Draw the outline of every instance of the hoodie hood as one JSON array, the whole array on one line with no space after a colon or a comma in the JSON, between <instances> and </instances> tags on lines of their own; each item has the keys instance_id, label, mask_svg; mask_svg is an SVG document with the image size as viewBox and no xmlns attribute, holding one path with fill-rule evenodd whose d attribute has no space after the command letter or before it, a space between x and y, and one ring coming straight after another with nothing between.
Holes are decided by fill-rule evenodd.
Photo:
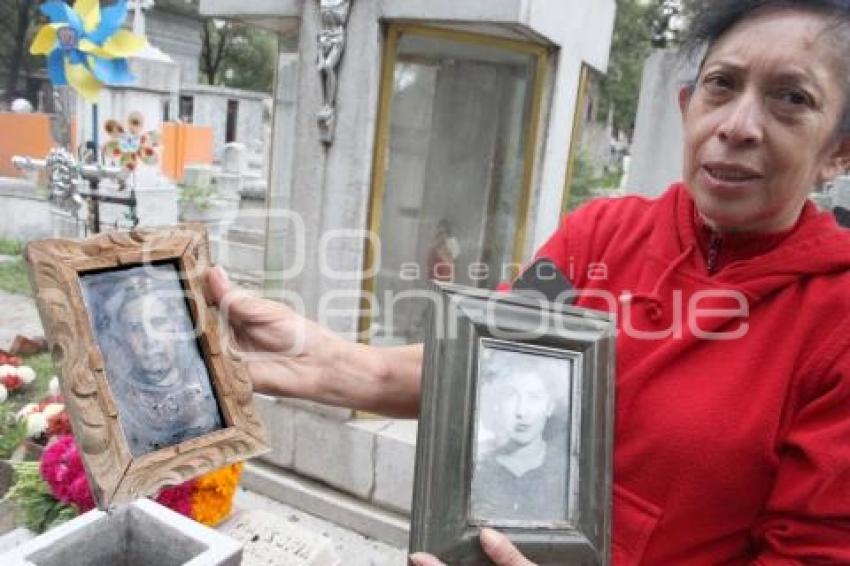
<instances>
[{"instance_id":1,"label":"hoodie hood","mask_svg":"<svg viewBox=\"0 0 850 566\"><path fill-rule=\"evenodd\" d=\"M652 261L647 262L636 296L642 296L653 302L657 302L659 291L673 272L686 273L688 277L702 281L708 287L733 289L744 293L753 304L784 287L809 277L841 273L850 270L850 231L841 228L830 213L822 212L805 214L788 236L772 249L751 258L731 262L711 276L703 269L695 268L702 260L692 261L694 256L701 256L693 222L694 202L684 184L678 182L662 195L657 204L664 213L657 216L660 220L649 241L649 254ZM670 233L676 233L678 238L669 238Z\"/></svg>"}]
</instances>

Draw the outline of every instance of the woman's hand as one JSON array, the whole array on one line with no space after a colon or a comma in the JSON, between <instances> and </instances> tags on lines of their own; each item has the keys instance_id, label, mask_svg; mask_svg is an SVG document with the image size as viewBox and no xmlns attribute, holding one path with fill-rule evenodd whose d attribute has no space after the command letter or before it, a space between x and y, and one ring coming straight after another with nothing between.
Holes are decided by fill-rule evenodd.
<instances>
[{"instance_id":1,"label":"woman's hand","mask_svg":"<svg viewBox=\"0 0 850 566\"><path fill-rule=\"evenodd\" d=\"M223 330L235 352L247 365L256 391L272 395L301 398L322 403L405 417L415 417L418 413L422 347L375 348L349 341L298 314L283 304L258 297L232 286L223 268L215 267L207 272L208 300L218 308L226 323Z\"/></svg>"},{"instance_id":2,"label":"woman's hand","mask_svg":"<svg viewBox=\"0 0 850 566\"><path fill-rule=\"evenodd\" d=\"M496 566L535 566L532 562L526 559L516 548L506 536L494 530L484 528L480 534L480 542L483 549ZM430 554L417 553L409 557L412 566L447 566Z\"/></svg>"},{"instance_id":3,"label":"woman's hand","mask_svg":"<svg viewBox=\"0 0 850 566\"><path fill-rule=\"evenodd\" d=\"M217 266L209 270L207 276L209 300L217 306L226 323L224 332L230 334L232 350L247 363L256 391L274 395L296 397L322 401L327 376L349 344L339 336L299 315L283 304L255 296L232 285L223 269Z\"/></svg>"}]
</instances>

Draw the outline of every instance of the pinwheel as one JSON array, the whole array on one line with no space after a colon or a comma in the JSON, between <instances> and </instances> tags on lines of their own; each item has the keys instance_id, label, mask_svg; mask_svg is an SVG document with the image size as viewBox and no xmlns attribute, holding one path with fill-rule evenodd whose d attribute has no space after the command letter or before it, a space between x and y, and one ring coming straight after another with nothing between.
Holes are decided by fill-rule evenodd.
<instances>
[{"instance_id":1,"label":"pinwheel","mask_svg":"<svg viewBox=\"0 0 850 566\"><path fill-rule=\"evenodd\" d=\"M132 112L128 120L128 128L124 128L122 124L116 120L108 120L105 125L105 130L111 139L103 145L103 156L105 161L112 164L119 164L132 172L137 168L139 162L149 165L155 165L158 160L158 151L160 143L160 134L155 131L143 132L144 123L142 115L137 112Z\"/></svg>"},{"instance_id":2,"label":"pinwheel","mask_svg":"<svg viewBox=\"0 0 850 566\"><path fill-rule=\"evenodd\" d=\"M88 101L94 103L103 85L120 85L132 83L133 79L126 59L145 47L146 41L143 37L121 28L127 13L126 0L119 0L113 5L100 9L100 0L77 0L72 8L60 0L49 0L40 6L41 12L49 18L51 23L44 25L37 33L30 50L33 55L47 55L47 65L49 77L54 86L70 85Z\"/></svg>"}]
</instances>

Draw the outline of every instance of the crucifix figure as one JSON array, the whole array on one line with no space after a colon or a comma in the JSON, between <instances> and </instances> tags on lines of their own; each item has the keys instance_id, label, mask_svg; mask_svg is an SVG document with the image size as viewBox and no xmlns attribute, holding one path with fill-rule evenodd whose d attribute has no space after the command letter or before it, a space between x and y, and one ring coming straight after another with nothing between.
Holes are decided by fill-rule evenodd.
<instances>
[{"instance_id":1,"label":"crucifix figure","mask_svg":"<svg viewBox=\"0 0 850 566\"><path fill-rule=\"evenodd\" d=\"M318 123L322 141L326 144L332 143L335 127L335 108L338 84L337 70L345 48L346 36L346 28L350 12L351 0L320 0L321 29L318 35L318 69L321 75L323 94L323 105L318 114Z\"/></svg>"},{"instance_id":2,"label":"crucifix figure","mask_svg":"<svg viewBox=\"0 0 850 566\"><path fill-rule=\"evenodd\" d=\"M128 8L134 11L133 24L133 32L141 36L146 37L146 33L145 18L143 10L149 10L153 8L155 4L154 0L129 0L128 4Z\"/></svg>"}]
</instances>

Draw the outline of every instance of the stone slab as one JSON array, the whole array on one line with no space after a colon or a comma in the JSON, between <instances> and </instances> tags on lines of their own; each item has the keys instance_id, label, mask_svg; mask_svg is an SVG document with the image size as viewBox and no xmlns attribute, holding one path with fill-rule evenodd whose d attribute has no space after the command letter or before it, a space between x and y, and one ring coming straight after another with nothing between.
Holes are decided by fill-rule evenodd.
<instances>
[{"instance_id":1,"label":"stone slab","mask_svg":"<svg viewBox=\"0 0 850 566\"><path fill-rule=\"evenodd\" d=\"M282 467L292 467L294 463L295 441L295 409L280 403L278 399L264 395L254 394L254 404L266 425L271 451L261 456L263 460Z\"/></svg>"},{"instance_id":2,"label":"stone slab","mask_svg":"<svg viewBox=\"0 0 850 566\"><path fill-rule=\"evenodd\" d=\"M243 566L340 566L341 562L328 537L301 526L279 515L268 511L252 509L238 512L217 530L244 545Z\"/></svg>"},{"instance_id":3,"label":"stone slab","mask_svg":"<svg viewBox=\"0 0 850 566\"><path fill-rule=\"evenodd\" d=\"M347 421L354 416L354 411L350 409L325 405L310 401L294 398L280 398L279 403L283 405L302 410L311 412L329 419L340 421Z\"/></svg>"},{"instance_id":4,"label":"stone slab","mask_svg":"<svg viewBox=\"0 0 850 566\"><path fill-rule=\"evenodd\" d=\"M409 521L406 517L378 507L329 487L287 471L254 461L246 464L241 485L247 489L326 520L340 526L398 548L407 548L409 537ZM346 566L361 566L392 564L401 565L405 563L405 554L396 554L396 561L366 560L360 555L353 555L337 548Z\"/></svg>"},{"instance_id":5,"label":"stone slab","mask_svg":"<svg viewBox=\"0 0 850 566\"><path fill-rule=\"evenodd\" d=\"M0 555L10 551L35 538L35 533L25 528L21 527L13 530L0 537Z\"/></svg>"},{"instance_id":6,"label":"stone slab","mask_svg":"<svg viewBox=\"0 0 850 566\"><path fill-rule=\"evenodd\" d=\"M364 499L370 498L374 483L374 453L375 439L374 430L370 430L369 426L329 419L311 412L298 410L295 417L295 456L294 469L299 472ZM382 421L380 426L387 426Z\"/></svg>"},{"instance_id":7,"label":"stone slab","mask_svg":"<svg viewBox=\"0 0 850 566\"><path fill-rule=\"evenodd\" d=\"M217 263L224 265L226 269L236 271L261 274L264 269L265 255L265 251L264 246L251 245L214 237L210 237L211 248L211 252Z\"/></svg>"},{"instance_id":8,"label":"stone slab","mask_svg":"<svg viewBox=\"0 0 850 566\"><path fill-rule=\"evenodd\" d=\"M696 69L681 59L676 50L658 50L651 54L644 64L642 81L628 172L625 186L629 192L652 197L660 195L672 183L682 178L682 150L683 136L677 96L679 86L696 76Z\"/></svg>"},{"instance_id":9,"label":"stone slab","mask_svg":"<svg viewBox=\"0 0 850 566\"><path fill-rule=\"evenodd\" d=\"M0 184L0 237L27 241L51 236L50 210L51 206L47 200L38 195L37 189L32 185L20 180L18 185L13 181L7 180Z\"/></svg>"},{"instance_id":10,"label":"stone slab","mask_svg":"<svg viewBox=\"0 0 850 566\"><path fill-rule=\"evenodd\" d=\"M29 337L38 337L44 335L37 309L33 300L26 296L0 291L0 310L3 314L0 324L0 349L8 350L16 336L20 334Z\"/></svg>"},{"instance_id":11,"label":"stone slab","mask_svg":"<svg viewBox=\"0 0 850 566\"><path fill-rule=\"evenodd\" d=\"M375 487L372 500L377 504L408 515L411 510L414 474L417 427L417 421L401 420L393 422L378 433L376 439L375 472Z\"/></svg>"}]
</instances>

